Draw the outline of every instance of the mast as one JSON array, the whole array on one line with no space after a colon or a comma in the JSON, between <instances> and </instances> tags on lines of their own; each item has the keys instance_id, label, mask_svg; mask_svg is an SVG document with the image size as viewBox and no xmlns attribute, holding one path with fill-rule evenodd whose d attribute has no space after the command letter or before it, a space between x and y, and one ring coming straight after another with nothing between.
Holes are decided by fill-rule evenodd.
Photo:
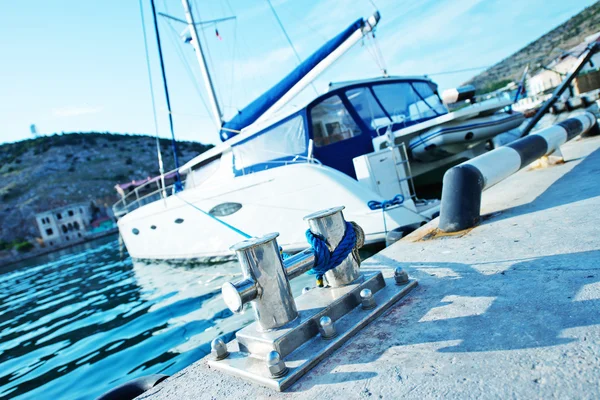
<instances>
[{"instance_id":1,"label":"mast","mask_svg":"<svg viewBox=\"0 0 600 400\"><path fill-rule=\"evenodd\" d=\"M186 19L192 40L192 44L194 48L200 67L205 86L209 95L210 107L218 129L222 128L223 120L222 113L219 106L218 101L214 87L202 49L201 43L199 39L196 27L190 7L189 0L182 0L184 10Z\"/></svg>"},{"instance_id":2,"label":"mast","mask_svg":"<svg viewBox=\"0 0 600 400\"><path fill-rule=\"evenodd\" d=\"M184 189L179 172L179 164L177 152L177 144L175 138L173 121L168 87L166 74L163 57L160 37L154 0L151 0L152 13L155 33L156 37L158 53L160 61L161 70L167 108L172 142L172 148L175 166L176 168L176 179L174 188L176 193Z\"/></svg>"}]
</instances>

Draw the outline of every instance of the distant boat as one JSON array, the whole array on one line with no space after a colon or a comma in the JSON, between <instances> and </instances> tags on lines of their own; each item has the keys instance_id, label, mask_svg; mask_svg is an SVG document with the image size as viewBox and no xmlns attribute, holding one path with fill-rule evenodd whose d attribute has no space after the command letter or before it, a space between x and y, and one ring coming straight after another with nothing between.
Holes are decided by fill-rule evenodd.
<instances>
[{"instance_id":1,"label":"distant boat","mask_svg":"<svg viewBox=\"0 0 600 400\"><path fill-rule=\"evenodd\" d=\"M281 232L278 241L285 251L294 252L306 248L304 216L315 211L344 204L346 219L357 222L364 230L366 244L385 241L388 231L398 228L408 230L424 224L439 213L439 200L421 200L416 196L412 178L441 170L486 151L486 141L495 135L518 126L523 120L522 114L497 112L511 102L478 104L450 113L440 99L436 84L426 77L387 77L331 84L328 92L317 97L301 108L284 114L280 111L283 106L348 49L373 30L380 18L378 13L365 20L359 19L313 54L279 83L245 108L231 120L221 125L220 135L225 142L198 156L180 168L179 172L186 177L184 190L162 199L163 189L139 199L124 199L114 206L121 234L131 256L138 259L210 259L230 256L229 247L247 236L256 236L275 231ZM387 200L391 205L382 212L381 205Z\"/></svg>"}]
</instances>

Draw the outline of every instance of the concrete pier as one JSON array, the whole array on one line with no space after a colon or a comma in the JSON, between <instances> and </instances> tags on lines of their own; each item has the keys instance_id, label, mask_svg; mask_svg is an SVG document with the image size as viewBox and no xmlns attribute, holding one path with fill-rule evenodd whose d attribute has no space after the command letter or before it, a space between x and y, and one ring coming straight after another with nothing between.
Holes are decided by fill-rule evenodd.
<instances>
[{"instance_id":1,"label":"concrete pier","mask_svg":"<svg viewBox=\"0 0 600 400\"><path fill-rule=\"evenodd\" d=\"M399 265L420 283L408 297L365 328L341 348L320 363L282 394L209 369L204 358L139 397L146 399L251 399L274 398L298 399L411 398L600 398L600 137L573 140L561 148L566 163L539 169L527 167L485 192L482 199L482 222L473 229L452 234L439 233L434 221L364 262L362 270L381 269L389 277Z\"/></svg>"}]
</instances>

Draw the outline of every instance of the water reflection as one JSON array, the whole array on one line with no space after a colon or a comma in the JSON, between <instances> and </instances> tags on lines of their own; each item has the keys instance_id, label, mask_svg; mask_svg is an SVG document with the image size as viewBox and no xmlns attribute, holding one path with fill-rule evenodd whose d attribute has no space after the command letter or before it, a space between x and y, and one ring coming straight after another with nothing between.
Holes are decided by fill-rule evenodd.
<instances>
[{"instance_id":1,"label":"water reflection","mask_svg":"<svg viewBox=\"0 0 600 400\"><path fill-rule=\"evenodd\" d=\"M176 266L163 263L153 264L132 263L129 258L121 259L118 242L112 239L86 248L74 248L72 252L41 258L34 262L0 270L0 397L41 398L93 398L119 384L139 376L155 373L172 374L199 359L210 351L210 341L218 335L230 335L252 320L252 312L232 316L219 295L221 284L240 276L239 266L233 262L223 264ZM304 277L293 281L294 292L298 293L312 278Z\"/></svg>"}]
</instances>

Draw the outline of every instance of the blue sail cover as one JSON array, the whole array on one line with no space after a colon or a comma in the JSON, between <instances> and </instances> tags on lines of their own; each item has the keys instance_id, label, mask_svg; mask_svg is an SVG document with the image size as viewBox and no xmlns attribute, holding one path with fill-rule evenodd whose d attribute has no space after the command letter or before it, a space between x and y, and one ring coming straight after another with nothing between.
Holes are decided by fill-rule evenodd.
<instances>
[{"instance_id":1,"label":"blue sail cover","mask_svg":"<svg viewBox=\"0 0 600 400\"><path fill-rule=\"evenodd\" d=\"M360 18L338 35L327 42L283 79L269 90L245 107L233 118L229 122L224 123L223 128L227 128L228 130L221 130L220 135L222 142L238 134L230 130L238 131L253 123L305 76L309 72L345 41L358 29L363 27L364 21Z\"/></svg>"}]
</instances>

